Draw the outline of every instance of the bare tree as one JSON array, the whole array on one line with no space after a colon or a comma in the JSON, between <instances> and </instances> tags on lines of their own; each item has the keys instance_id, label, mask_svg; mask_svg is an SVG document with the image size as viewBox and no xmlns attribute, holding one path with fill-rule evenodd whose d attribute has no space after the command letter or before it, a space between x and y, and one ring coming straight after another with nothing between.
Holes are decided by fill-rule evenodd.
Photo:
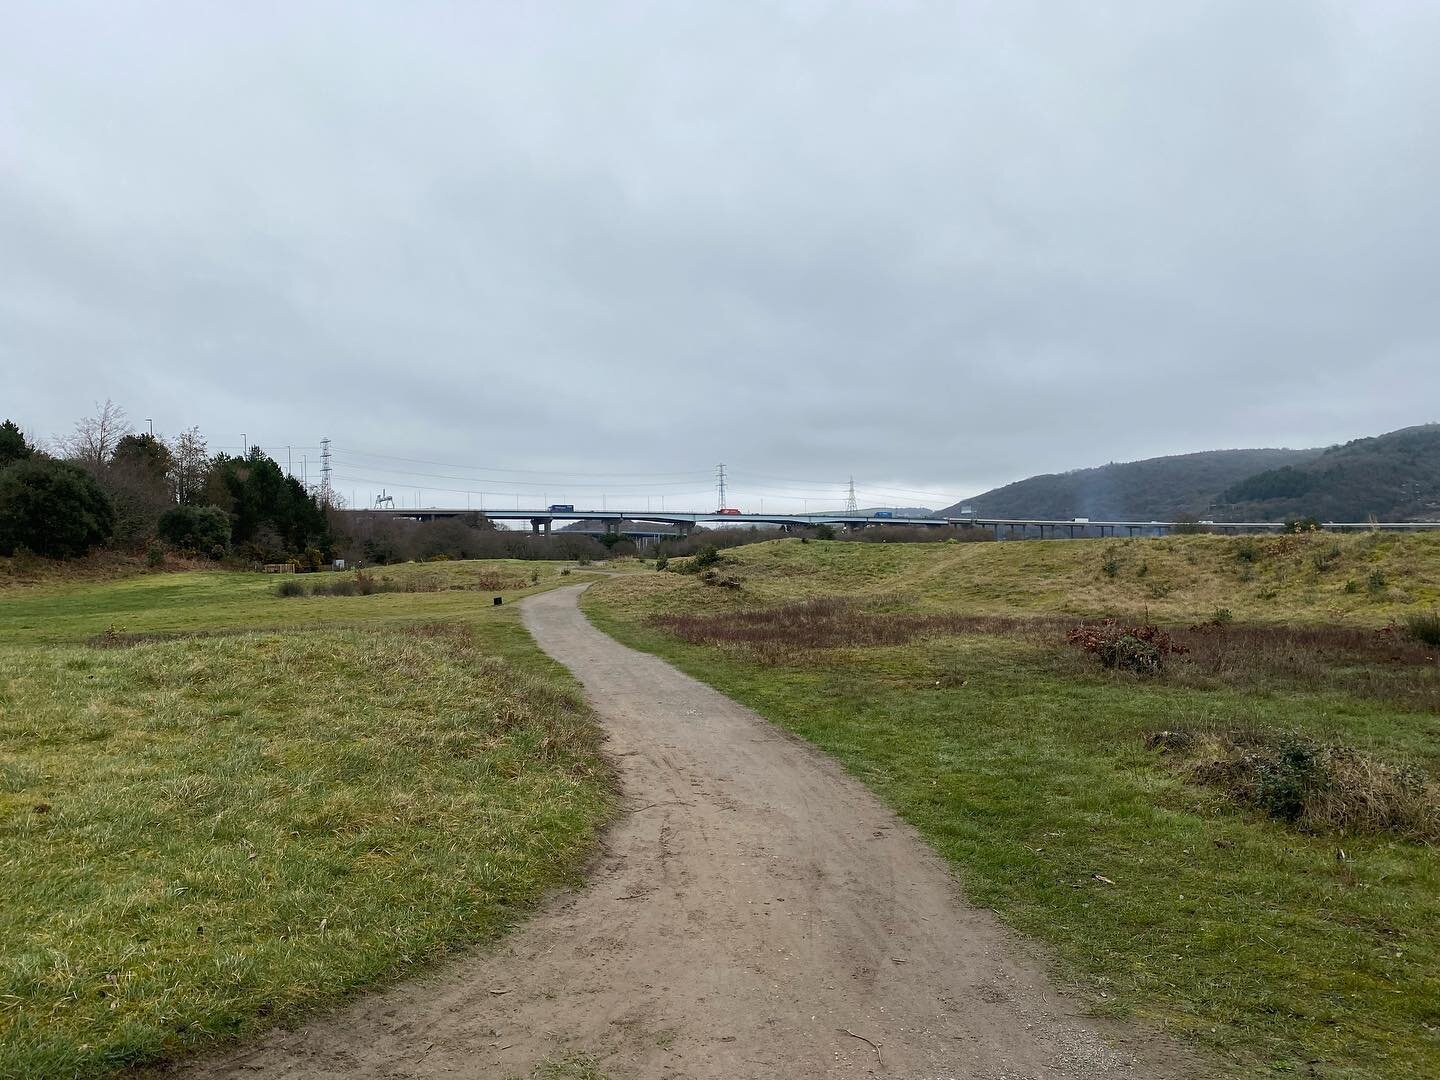
<instances>
[{"instance_id":1,"label":"bare tree","mask_svg":"<svg viewBox=\"0 0 1440 1080\"><path fill-rule=\"evenodd\" d=\"M97 473L104 469L120 440L132 430L122 407L107 398L103 406L96 404L96 414L77 421L74 434L61 442L66 456Z\"/></svg>"},{"instance_id":2,"label":"bare tree","mask_svg":"<svg viewBox=\"0 0 1440 1080\"><path fill-rule=\"evenodd\" d=\"M176 501L182 504L197 504L203 501L210 464L207 442L196 426L179 434L172 448L173 461L171 475Z\"/></svg>"}]
</instances>

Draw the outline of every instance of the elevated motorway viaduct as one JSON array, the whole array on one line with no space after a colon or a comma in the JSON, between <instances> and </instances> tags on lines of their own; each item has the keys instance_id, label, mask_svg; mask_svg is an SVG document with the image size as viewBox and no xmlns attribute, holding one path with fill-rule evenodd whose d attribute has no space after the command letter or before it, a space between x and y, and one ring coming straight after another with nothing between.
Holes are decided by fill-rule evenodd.
<instances>
[{"instance_id":1,"label":"elevated motorway viaduct","mask_svg":"<svg viewBox=\"0 0 1440 1080\"><path fill-rule=\"evenodd\" d=\"M839 512L808 514L657 512L649 510L591 510L557 511L546 508L525 509L387 508L351 511L418 521L477 516L497 521L528 521L535 533L550 534L553 521L599 521L609 532L617 532L624 521L669 525L684 535L703 522L730 525L768 524L787 528L826 525L859 528L872 525L936 527L979 527L993 530L996 536L1068 536L1161 535L1180 529L1194 530L1195 522L1153 521L1110 521L1079 519L1035 519L960 517L887 517ZM1322 523L1321 528L1331 531L1440 531L1440 521L1419 522L1378 522ZM1287 528L1283 522L1239 522L1203 521L1198 526L1210 532L1233 533L1278 532Z\"/></svg>"}]
</instances>

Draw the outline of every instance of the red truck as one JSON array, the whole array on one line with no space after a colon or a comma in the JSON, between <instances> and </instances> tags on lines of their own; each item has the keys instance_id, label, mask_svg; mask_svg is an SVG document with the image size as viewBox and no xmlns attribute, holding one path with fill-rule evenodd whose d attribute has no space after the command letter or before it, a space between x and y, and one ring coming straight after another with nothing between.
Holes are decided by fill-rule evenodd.
<instances>
[{"instance_id":1,"label":"red truck","mask_svg":"<svg viewBox=\"0 0 1440 1080\"><path fill-rule=\"evenodd\" d=\"M733 508L719 508L715 513L718 515L739 515L743 512L739 509Z\"/></svg>"}]
</instances>

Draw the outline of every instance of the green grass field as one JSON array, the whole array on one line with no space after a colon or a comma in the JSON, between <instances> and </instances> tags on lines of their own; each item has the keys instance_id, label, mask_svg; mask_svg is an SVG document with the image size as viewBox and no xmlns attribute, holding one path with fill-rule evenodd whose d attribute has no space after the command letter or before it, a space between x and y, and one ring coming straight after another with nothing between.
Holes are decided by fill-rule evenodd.
<instances>
[{"instance_id":1,"label":"green grass field","mask_svg":"<svg viewBox=\"0 0 1440 1080\"><path fill-rule=\"evenodd\" d=\"M147 575L100 583L10 589L0 599L0 895L0 1077L95 1077L286 1020L501 930L551 888L574 879L610 809L611 787L594 724L567 674L536 650L511 607L490 602L576 579L552 564L489 562L408 566L381 571L422 591L347 597L277 597L275 576L214 573Z\"/></svg>"},{"instance_id":2,"label":"green grass field","mask_svg":"<svg viewBox=\"0 0 1440 1080\"><path fill-rule=\"evenodd\" d=\"M1191 782L1145 740L1160 729L1289 733L1355 747L1379 762L1440 770L1435 661L1411 648L1402 664L1384 655L1309 654L1302 634L1207 667L1183 657L1158 680L1106 672L1064 643L1063 627L1084 615L1141 614L1178 627L1230 610L1235 634L1260 643L1288 628L1358 627L1365 650L1376 629L1433 606L1440 573L1440 537L1322 536L1249 540L1202 536L1131 542L1098 541L952 545L884 545L783 541L725 552L740 588L709 586L692 575L654 573L604 582L588 591L584 607L597 624L632 644L660 654L831 753L898 810L954 865L970 897L1045 945L1098 1011L1133 1017L1199 1044L1234 1075L1299 1075L1351 1080L1440 1075L1440 860L1433 843L1385 833L1307 832L1232 802L1221 790ZM1030 616L1013 627L978 619L971 630L919 634L907 643L810 648L803 641L817 632L802 608L783 609L766 647L725 639L739 614L825 596L851 597L856 612ZM717 631L716 641L685 641L654 620L680 612Z\"/></svg>"}]
</instances>

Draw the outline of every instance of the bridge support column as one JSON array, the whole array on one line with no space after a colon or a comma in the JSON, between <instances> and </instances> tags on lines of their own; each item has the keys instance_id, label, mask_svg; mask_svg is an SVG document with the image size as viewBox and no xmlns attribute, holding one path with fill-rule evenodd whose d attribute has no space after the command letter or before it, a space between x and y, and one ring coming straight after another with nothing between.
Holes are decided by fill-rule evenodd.
<instances>
[{"instance_id":1,"label":"bridge support column","mask_svg":"<svg viewBox=\"0 0 1440 1080\"><path fill-rule=\"evenodd\" d=\"M532 534L537 535L543 534L548 537L551 533L552 529L552 519L546 518L531 518Z\"/></svg>"}]
</instances>

